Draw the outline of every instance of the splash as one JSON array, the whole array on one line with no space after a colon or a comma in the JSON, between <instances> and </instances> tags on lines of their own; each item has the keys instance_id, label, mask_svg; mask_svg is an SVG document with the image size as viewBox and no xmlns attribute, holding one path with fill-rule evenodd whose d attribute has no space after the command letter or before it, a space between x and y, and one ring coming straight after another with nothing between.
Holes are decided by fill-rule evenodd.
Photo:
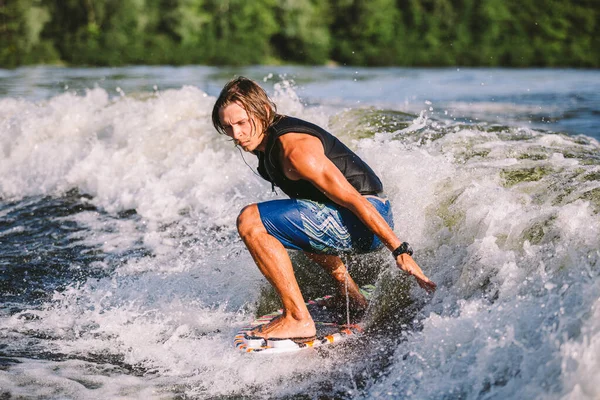
<instances>
[{"instance_id":1,"label":"splash","mask_svg":"<svg viewBox=\"0 0 600 400\"><path fill-rule=\"evenodd\" d=\"M313 396L385 398L502 398L506 397L595 398L598 373L598 269L600 241L600 145L594 139L489 123L470 123L439 118L435 102L416 115L389 108L339 108L302 103L293 81L279 80L272 93L281 111L325 125L357 151L380 175L393 206L398 236L415 247L417 260L439 286L432 299L393 268L388 254L377 254L351 262L351 275L366 272L379 288L370 312L371 332L362 340L344 347L283 358L246 358L231 349L231 337L253 314L265 296L264 282L236 234L235 219L243 205L275 197L268 186L246 166L233 146L213 131L209 116L214 98L195 87L113 97L100 87L79 95L67 92L43 101L0 99L0 149L0 196L4 201L0 216L11 218L17 210L65 200L65 192L76 206L44 216L57 223L77 227L66 247L100 255L93 265L101 272L92 276L62 276L63 287L42 297L40 302L2 309L0 331L6 368L0 372L0 384L14 396L26 393L42 397L140 397ZM303 284L321 280L314 266L294 255ZM0 241L29 230L16 217L10 231L3 231ZM252 168L252 155L245 155Z\"/></svg>"}]
</instances>

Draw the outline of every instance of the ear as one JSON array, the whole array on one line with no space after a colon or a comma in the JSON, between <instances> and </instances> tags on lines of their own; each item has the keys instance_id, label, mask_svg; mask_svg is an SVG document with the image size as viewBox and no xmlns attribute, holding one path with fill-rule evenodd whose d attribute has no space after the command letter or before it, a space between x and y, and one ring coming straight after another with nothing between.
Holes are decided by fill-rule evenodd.
<instances>
[{"instance_id":1,"label":"ear","mask_svg":"<svg viewBox=\"0 0 600 400\"><path fill-rule=\"evenodd\" d=\"M266 111L267 117L268 120L270 117L270 107L269 109L268 105L266 105L264 106Z\"/></svg>"}]
</instances>

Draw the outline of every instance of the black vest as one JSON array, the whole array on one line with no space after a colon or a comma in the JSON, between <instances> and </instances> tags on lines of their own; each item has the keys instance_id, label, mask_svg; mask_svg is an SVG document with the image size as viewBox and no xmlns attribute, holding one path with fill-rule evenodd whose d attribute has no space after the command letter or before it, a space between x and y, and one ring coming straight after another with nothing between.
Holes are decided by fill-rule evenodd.
<instances>
[{"instance_id":1,"label":"black vest","mask_svg":"<svg viewBox=\"0 0 600 400\"><path fill-rule=\"evenodd\" d=\"M343 174L351 185L361 194L375 194L383 191L383 186L380 180L371 168L351 150L333 135L316 125L293 117L284 116L268 128L265 153L255 152L259 159L258 171L263 178L277 186L291 198L299 198L312 200L320 202L332 202L311 183L301 179L296 181L288 179L284 174L280 162L280 154L281 150L277 139L284 134L292 132L308 134L319 138L323 145L325 154Z\"/></svg>"}]
</instances>

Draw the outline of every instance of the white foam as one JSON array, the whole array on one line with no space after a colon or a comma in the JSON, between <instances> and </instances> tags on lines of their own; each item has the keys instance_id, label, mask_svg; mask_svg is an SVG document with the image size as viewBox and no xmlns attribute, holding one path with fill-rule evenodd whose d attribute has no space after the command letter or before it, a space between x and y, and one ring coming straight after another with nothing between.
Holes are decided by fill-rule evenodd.
<instances>
[{"instance_id":1,"label":"white foam","mask_svg":"<svg viewBox=\"0 0 600 400\"><path fill-rule=\"evenodd\" d=\"M7 339L7 351L24 352L26 347L79 359L62 362L26 360L0 373L1 385L18 397L27 387L32 395L86 398L159 398L176 394L193 397L292 395L310 391L321 382L343 392L359 393L352 377L377 366L368 364L378 350L362 349L360 359L348 360L348 353L333 351L324 356L308 351L286 358L250 358L235 352L230 341L239 328L249 320L264 281L236 234L235 219L243 205L273 197L269 188L242 161L236 149L215 133L209 120L213 99L193 86L140 98L125 96L112 99L100 88L79 96L67 93L41 103L2 99L0 140L5 156L0 162L0 195L17 198L57 193L74 187L91 195L98 212L83 212L68 218L87 230L79 243L116 255L140 247L151 254L96 266L113 272L106 278L90 280L62 291L37 309L2 317L2 333ZM533 131L513 132L528 139L502 140L502 135L473 128L433 126L423 114L406 131L386 132L350 143L381 177L392 204L399 237L414 244L417 260L440 288L417 317L424 328L405 335L395 345L391 366L368 375L364 397L536 397L595 398L598 394L593 383L598 379L598 304L599 216L592 200L578 199L579 186L559 198L556 190L594 168L562 155L562 150L598 150L597 142L580 143L560 135L542 135ZM326 126L331 110L303 105L292 87L283 85L275 95L282 110ZM501 171L544 167L548 174L508 185ZM417 132L439 139L418 143L402 139ZM533 148L547 156L537 161L518 157ZM424 292L412 283L410 296L424 301ZM137 215L120 219L116 213L135 208ZM125 368L140 368L145 376L118 369L119 362ZM597 188L596 182L586 182L585 191ZM245 154L247 161L254 167L254 156Z\"/></svg>"},{"instance_id":2,"label":"white foam","mask_svg":"<svg viewBox=\"0 0 600 400\"><path fill-rule=\"evenodd\" d=\"M562 373L561 378L566 389L562 397L564 399L572 400L587 399L596 399L600 397L600 389L597 382L600 374L600 300L596 300L591 309L588 317L583 326L581 337L576 340L565 343L561 348L561 352L564 357L561 364ZM600 294L596 285L595 290L590 291L589 295L599 298Z\"/></svg>"}]
</instances>

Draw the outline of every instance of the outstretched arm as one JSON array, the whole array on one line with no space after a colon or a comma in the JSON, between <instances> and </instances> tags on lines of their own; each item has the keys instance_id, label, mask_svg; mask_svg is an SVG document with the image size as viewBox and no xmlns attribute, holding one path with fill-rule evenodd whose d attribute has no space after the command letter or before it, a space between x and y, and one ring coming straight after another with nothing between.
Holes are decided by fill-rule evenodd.
<instances>
[{"instance_id":1,"label":"outstretched arm","mask_svg":"<svg viewBox=\"0 0 600 400\"><path fill-rule=\"evenodd\" d=\"M318 138L306 134L289 133L279 138L282 149L282 165L286 176L293 180L303 179L309 181L329 198L336 203L351 210L386 246L391 252L402 243L372 204L351 185L336 166L325 156L322 144ZM411 256L405 253L400 255L396 258L397 267L415 277L420 286L428 291L433 291L436 287L435 283L429 280Z\"/></svg>"}]
</instances>

